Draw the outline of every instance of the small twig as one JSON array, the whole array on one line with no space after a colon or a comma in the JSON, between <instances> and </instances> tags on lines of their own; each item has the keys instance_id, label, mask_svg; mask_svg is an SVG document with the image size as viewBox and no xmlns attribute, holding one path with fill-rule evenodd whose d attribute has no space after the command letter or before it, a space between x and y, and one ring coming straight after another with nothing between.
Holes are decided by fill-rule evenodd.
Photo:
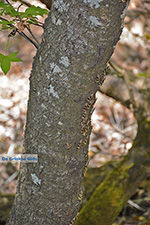
<instances>
[{"instance_id":1,"label":"small twig","mask_svg":"<svg viewBox=\"0 0 150 225\"><path fill-rule=\"evenodd\" d=\"M5 21L10 22L8 20L2 17L0 17L0 19ZM9 26L14 27L12 24L9 24Z\"/></svg>"},{"instance_id":2,"label":"small twig","mask_svg":"<svg viewBox=\"0 0 150 225\"><path fill-rule=\"evenodd\" d=\"M18 12L20 8L23 4L20 4L17 9L17 13Z\"/></svg>"},{"instance_id":3,"label":"small twig","mask_svg":"<svg viewBox=\"0 0 150 225\"><path fill-rule=\"evenodd\" d=\"M31 20L31 21L36 22L38 22L36 20L32 19ZM44 25L42 22L38 21L39 24Z\"/></svg>"},{"instance_id":4,"label":"small twig","mask_svg":"<svg viewBox=\"0 0 150 225\"><path fill-rule=\"evenodd\" d=\"M33 6L29 3L23 0L20 0L20 2L28 7L29 7Z\"/></svg>"},{"instance_id":5,"label":"small twig","mask_svg":"<svg viewBox=\"0 0 150 225\"><path fill-rule=\"evenodd\" d=\"M39 46L40 44L39 42L32 32L29 26L27 24L26 26L27 30L28 30L32 37L37 43Z\"/></svg>"},{"instance_id":6,"label":"small twig","mask_svg":"<svg viewBox=\"0 0 150 225\"><path fill-rule=\"evenodd\" d=\"M145 212L146 210L145 209L141 207L137 204L130 200L128 200L128 204L137 209L140 211Z\"/></svg>"},{"instance_id":7,"label":"small twig","mask_svg":"<svg viewBox=\"0 0 150 225\"><path fill-rule=\"evenodd\" d=\"M8 4L12 6L12 4L7 0L5 0Z\"/></svg>"},{"instance_id":8,"label":"small twig","mask_svg":"<svg viewBox=\"0 0 150 225\"><path fill-rule=\"evenodd\" d=\"M13 173L4 183L5 184L7 184L11 182L18 176L19 172L20 171L17 171Z\"/></svg>"},{"instance_id":9,"label":"small twig","mask_svg":"<svg viewBox=\"0 0 150 225\"><path fill-rule=\"evenodd\" d=\"M38 21L38 24L36 23L37 21L33 19L30 19L31 21L34 21L32 22L33 25L36 25L39 26L43 28L44 24L42 22ZM34 23L35 22L35 23Z\"/></svg>"},{"instance_id":10,"label":"small twig","mask_svg":"<svg viewBox=\"0 0 150 225\"><path fill-rule=\"evenodd\" d=\"M34 23L30 24L33 25L43 28L43 25L38 24Z\"/></svg>"},{"instance_id":11,"label":"small twig","mask_svg":"<svg viewBox=\"0 0 150 225\"><path fill-rule=\"evenodd\" d=\"M21 32L17 31L18 34L23 37L30 42L38 49L39 47L39 45L31 39L23 32Z\"/></svg>"},{"instance_id":12,"label":"small twig","mask_svg":"<svg viewBox=\"0 0 150 225\"><path fill-rule=\"evenodd\" d=\"M110 60L108 64L112 67L112 68L116 73L117 71L118 76L122 77L121 76L123 77L122 72L122 70L118 67L115 65L114 66L114 62L113 64Z\"/></svg>"}]
</instances>

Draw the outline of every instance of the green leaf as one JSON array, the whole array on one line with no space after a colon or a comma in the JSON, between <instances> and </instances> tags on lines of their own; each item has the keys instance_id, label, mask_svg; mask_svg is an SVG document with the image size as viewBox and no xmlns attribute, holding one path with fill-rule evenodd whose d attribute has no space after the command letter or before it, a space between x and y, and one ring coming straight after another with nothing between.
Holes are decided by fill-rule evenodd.
<instances>
[{"instance_id":1,"label":"green leaf","mask_svg":"<svg viewBox=\"0 0 150 225\"><path fill-rule=\"evenodd\" d=\"M10 29L11 25L15 24L14 23L14 21L8 21L2 20L1 22L0 20L1 28L2 30L6 29Z\"/></svg>"},{"instance_id":2,"label":"green leaf","mask_svg":"<svg viewBox=\"0 0 150 225\"><path fill-rule=\"evenodd\" d=\"M7 74L10 69L11 63L12 62L16 62L23 61L18 57L15 56L19 53L18 52L14 52L8 55L7 56L0 53L0 64L1 68L5 75Z\"/></svg>"},{"instance_id":3,"label":"green leaf","mask_svg":"<svg viewBox=\"0 0 150 225\"><path fill-rule=\"evenodd\" d=\"M38 20L37 16L39 16L43 17L44 14L48 14L48 10L44 9L43 9L40 7L32 6L26 9L25 12L20 12L16 10L13 6L7 3L1 2L0 3L0 15L4 16L7 15L11 17L15 17L13 18L19 17L21 19L27 18L30 22L28 23L32 23L30 19ZM3 21L2 23L1 21L2 27L2 29L8 29L9 24L8 23L7 21ZM17 0L12 0L15 1Z\"/></svg>"},{"instance_id":4,"label":"green leaf","mask_svg":"<svg viewBox=\"0 0 150 225\"><path fill-rule=\"evenodd\" d=\"M12 24L14 24L14 21L9 21L1 20L0 23L1 24L7 25Z\"/></svg>"},{"instance_id":5,"label":"green leaf","mask_svg":"<svg viewBox=\"0 0 150 225\"><path fill-rule=\"evenodd\" d=\"M18 52L14 52L12 53L7 56L10 61L13 62L19 62L22 61L20 62L24 61L22 60L18 57L15 56L19 53Z\"/></svg>"},{"instance_id":6,"label":"green leaf","mask_svg":"<svg viewBox=\"0 0 150 225\"><path fill-rule=\"evenodd\" d=\"M36 16L43 16L44 14L48 14L48 10L40 8L41 7L37 6L39 7L33 6L30 7L25 10L25 11L24 15L27 16L26 18L28 18L29 15L29 17Z\"/></svg>"},{"instance_id":7,"label":"green leaf","mask_svg":"<svg viewBox=\"0 0 150 225\"><path fill-rule=\"evenodd\" d=\"M3 55L3 58L1 62L1 68L5 75L7 74L10 69L11 62L10 61L8 57Z\"/></svg>"},{"instance_id":8,"label":"green leaf","mask_svg":"<svg viewBox=\"0 0 150 225\"><path fill-rule=\"evenodd\" d=\"M7 6L5 5L9 5L3 2L0 2L0 8L5 8Z\"/></svg>"},{"instance_id":9,"label":"green leaf","mask_svg":"<svg viewBox=\"0 0 150 225\"><path fill-rule=\"evenodd\" d=\"M2 2L0 2L0 7L1 11L0 9L0 15L7 14L5 15L10 15L12 17L19 16L19 12L14 9L12 5Z\"/></svg>"},{"instance_id":10,"label":"green leaf","mask_svg":"<svg viewBox=\"0 0 150 225\"><path fill-rule=\"evenodd\" d=\"M1 30L10 29L12 24L13 26L15 22L15 21L12 20L10 21L1 20L0 22L1 26Z\"/></svg>"},{"instance_id":11,"label":"green leaf","mask_svg":"<svg viewBox=\"0 0 150 225\"><path fill-rule=\"evenodd\" d=\"M0 53L0 65L3 59L4 55Z\"/></svg>"}]
</instances>

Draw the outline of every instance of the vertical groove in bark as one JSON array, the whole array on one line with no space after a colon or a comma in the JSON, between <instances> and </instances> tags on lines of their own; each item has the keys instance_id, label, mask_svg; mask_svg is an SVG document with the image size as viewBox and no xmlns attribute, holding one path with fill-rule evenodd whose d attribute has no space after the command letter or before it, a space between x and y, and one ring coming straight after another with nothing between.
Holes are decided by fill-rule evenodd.
<instances>
[{"instance_id":1,"label":"vertical groove in bark","mask_svg":"<svg viewBox=\"0 0 150 225\"><path fill-rule=\"evenodd\" d=\"M47 225L69 225L78 212L80 205L80 201L78 197L81 191L81 183L85 166L87 162L87 156L88 142L78 148L79 142L89 137L90 130L86 131L86 134L81 133L82 112L88 97L97 90L96 77L101 84L103 80L102 70L103 71L107 62L112 54L121 32L125 9L127 5L127 1L122 0L98 0L94 1L80 0L56 0L53 4L52 9L46 21L43 40L39 49L34 59L33 67L30 79L30 90L25 137L25 152L39 154L39 162L36 164L28 164L22 165L18 188L14 206L7 225L13 224L18 225L38 224ZM87 113L88 117L91 114Z\"/></svg>"}]
</instances>

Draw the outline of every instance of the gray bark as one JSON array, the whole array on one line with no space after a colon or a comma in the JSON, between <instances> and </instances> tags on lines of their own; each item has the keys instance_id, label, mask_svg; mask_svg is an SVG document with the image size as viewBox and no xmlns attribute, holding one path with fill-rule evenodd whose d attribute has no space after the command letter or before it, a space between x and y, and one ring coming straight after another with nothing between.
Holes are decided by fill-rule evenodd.
<instances>
[{"instance_id":1,"label":"gray bark","mask_svg":"<svg viewBox=\"0 0 150 225\"><path fill-rule=\"evenodd\" d=\"M8 221L7 225L27 225L31 224L40 225L69 225L77 213L80 207L80 203L81 183L87 161L88 140L90 131L88 123L91 106L94 101L94 94L98 88L98 84L102 83L104 79L102 72L113 51L121 33L123 20L125 15L125 11L128 1L124 0L56 0L53 4L52 9L45 23L43 39L35 57L30 79L30 89L25 137L25 152L29 154L38 154L40 161L36 164L22 164L20 174L17 192L11 215Z\"/></svg>"}]
</instances>

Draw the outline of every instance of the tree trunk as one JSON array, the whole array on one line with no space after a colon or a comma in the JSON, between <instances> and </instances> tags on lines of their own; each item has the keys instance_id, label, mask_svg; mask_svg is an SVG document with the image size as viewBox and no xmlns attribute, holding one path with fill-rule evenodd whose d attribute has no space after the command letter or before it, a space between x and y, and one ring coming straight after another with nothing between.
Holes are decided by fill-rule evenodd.
<instances>
[{"instance_id":1,"label":"tree trunk","mask_svg":"<svg viewBox=\"0 0 150 225\"><path fill-rule=\"evenodd\" d=\"M90 0L57 0L53 3L51 11L45 23L43 39L41 44L34 59L30 80L30 89L25 136L25 153L30 154L38 154L39 158L39 162L34 164L22 164L20 174L17 192L11 215L8 221L7 225L27 225L31 224L54 225L69 225L77 213L80 207L80 202L81 184L87 160L88 141L90 132L89 120L91 107L94 101L94 96L99 84L103 82L104 78L102 74L107 62L112 54L121 33L123 20L125 15L125 10L128 4L127 0L98 0L94 1Z\"/></svg>"}]
</instances>

